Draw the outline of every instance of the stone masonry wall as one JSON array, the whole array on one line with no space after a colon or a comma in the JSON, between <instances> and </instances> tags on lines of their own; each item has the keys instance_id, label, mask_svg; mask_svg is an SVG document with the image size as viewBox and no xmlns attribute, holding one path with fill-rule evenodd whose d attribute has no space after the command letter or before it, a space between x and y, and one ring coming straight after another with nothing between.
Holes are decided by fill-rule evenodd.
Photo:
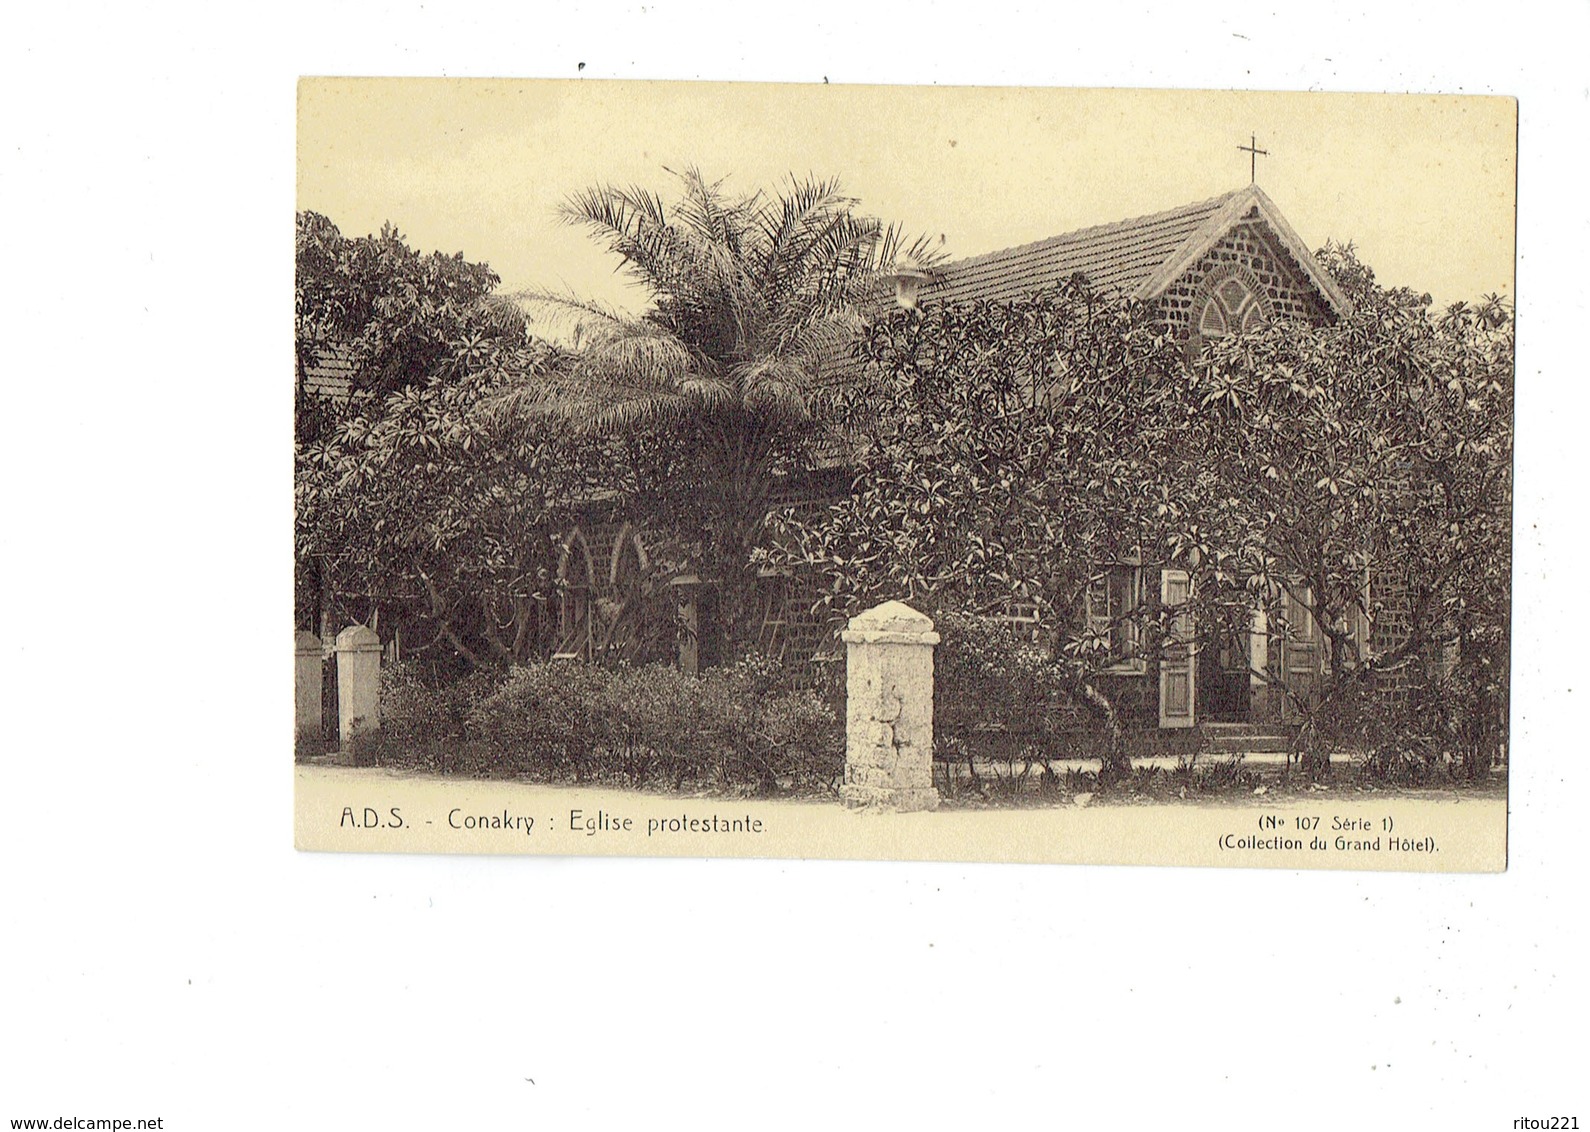
<instances>
[{"instance_id":1,"label":"stone masonry wall","mask_svg":"<svg viewBox=\"0 0 1590 1132\"><path fill-rule=\"evenodd\" d=\"M1187 337L1195 309L1201 304L1206 279L1233 265L1248 269L1257 283L1266 312L1271 320L1299 319L1315 323L1327 322L1331 316L1300 267L1253 211L1236 226L1163 295L1161 302L1167 323L1177 337Z\"/></svg>"}]
</instances>

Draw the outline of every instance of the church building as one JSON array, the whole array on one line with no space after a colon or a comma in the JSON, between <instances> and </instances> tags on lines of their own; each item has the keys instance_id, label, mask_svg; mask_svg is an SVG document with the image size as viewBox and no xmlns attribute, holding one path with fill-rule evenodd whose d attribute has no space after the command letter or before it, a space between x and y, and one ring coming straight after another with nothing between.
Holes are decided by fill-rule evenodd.
<instances>
[{"instance_id":1,"label":"church building","mask_svg":"<svg viewBox=\"0 0 1590 1132\"><path fill-rule=\"evenodd\" d=\"M1288 318L1326 325L1349 312L1348 301L1270 198L1255 183L1214 198L896 276L896 301L907 306L1024 299L1081 273L1094 287L1156 305L1169 329L1194 352L1202 341ZM1247 634L1221 640L1188 623L1176 630L1182 645L1139 656L1125 615L1146 604L1173 607L1184 603L1195 580L1186 571L1130 561L1113 567L1091 587L1088 614L1119 648L1120 660L1104 676L1108 694L1134 726L1174 729L1205 723L1280 723L1294 716L1274 685L1304 686L1322 671L1326 644L1304 609L1282 596L1271 609L1255 608ZM625 598L659 555L636 524L594 521L566 535L558 571L558 653L593 656L612 638L617 612L633 606ZM834 627L813 615L816 579L769 572L764 575L758 648L789 662L837 660ZM669 585L683 625L676 661L691 671L724 659L712 631L711 591L692 575L680 574ZM347 378L330 358L300 376L322 396L346 395ZM1375 620L1373 647L1385 647L1400 627L1394 599ZM1293 629L1282 638L1267 626L1277 612Z\"/></svg>"},{"instance_id":2,"label":"church building","mask_svg":"<svg viewBox=\"0 0 1590 1132\"><path fill-rule=\"evenodd\" d=\"M1081 273L1096 288L1156 305L1171 332L1194 352L1202 341L1288 318L1326 325L1348 311L1348 301L1269 197L1254 183L1224 195L1149 215L1084 229L896 277L896 300L906 306L1024 299ZM1221 640L1188 623L1178 628L1185 645L1159 650L1159 656L1136 656L1133 623L1124 617L1147 602L1175 606L1184 603L1195 580L1186 571L1136 563L1120 563L1091 586L1087 613L1121 655L1100 681L1124 717L1137 727L1182 728L1201 723L1274 723L1290 721L1296 713L1273 686L1306 687L1325 663L1324 641L1304 608L1288 600L1281 611L1292 630L1285 639L1269 630L1271 610L1256 609L1246 636ZM809 610L816 595L794 578L769 578L762 634L763 649L788 657L823 653L833 627L813 622Z\"/></svg>"}]
</instances>

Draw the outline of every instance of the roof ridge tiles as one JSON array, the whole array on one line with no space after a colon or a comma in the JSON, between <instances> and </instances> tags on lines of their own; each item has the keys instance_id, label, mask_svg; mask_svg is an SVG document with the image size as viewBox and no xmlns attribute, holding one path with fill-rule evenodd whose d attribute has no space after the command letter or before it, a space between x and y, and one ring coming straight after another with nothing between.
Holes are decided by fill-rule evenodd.
<instances>
[{"instance_id":1,"label":"roof ridge tiles","mask_svg":"<svg viewBox=\"0 0 1590 1132\"><path fill-rule=\"evenodd\" d=\"M1217 196L1156 212L1077 229L1032 241L975 255L943 264L933 270L934 275L939 278L949 271L958 271L1022 254L1033 254L1069 243L1079 242L1086 238L1111 235L1145 226L1157 221L1188 218L1203 212L1213 213L1245 190L1237 189Z\"/></svg>"}]
</instances>

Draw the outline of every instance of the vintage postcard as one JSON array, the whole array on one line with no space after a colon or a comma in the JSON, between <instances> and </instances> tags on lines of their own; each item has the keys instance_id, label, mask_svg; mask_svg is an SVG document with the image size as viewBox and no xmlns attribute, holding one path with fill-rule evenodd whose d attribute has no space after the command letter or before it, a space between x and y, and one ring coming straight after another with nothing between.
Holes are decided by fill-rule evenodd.
<instances>
[{"instance_id":1,"label":"vintage postcard","mask_svg":"<svg viewBox=\"0 0 1590 1132\"><path fill-rule=\"evenodd\" d=\"M296 844L319 851L918 859L1459 872L1506 868L1511 599L1516 102L1500 97L684 83L304 78L299 85L295 300Z\"/></svg>"}]
</instances>

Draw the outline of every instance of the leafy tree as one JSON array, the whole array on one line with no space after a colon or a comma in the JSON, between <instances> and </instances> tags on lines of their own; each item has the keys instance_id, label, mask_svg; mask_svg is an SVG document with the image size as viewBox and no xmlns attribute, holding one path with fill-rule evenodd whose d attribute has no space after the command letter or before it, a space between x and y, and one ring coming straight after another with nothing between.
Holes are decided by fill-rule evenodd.
<instances>
[{"instance_id":1,"label":"leafy tree","mask_svg":"<svg viewBox=\"0 0 1590 1132\"><path fill-rule=\"evenodd\" d=\"M562 535L573 525L576 509L600 495L591 478L592 453L551 423L503 429L492 408L503 392L546 380L566 361L563 353L530 336L518 306L494 301L495 273L460 256L420 255L388 224L379 237L345 239L326 218L305 212L298 217L297 331L300 374L311 359L336 355L352 363L352 387L347 398L315 397L300 384L295 476L298 621L306 624L334 604L347 619L403 625L407 652L441 664L487 665L528 659L557 648L560 594L556 573ZM616 639L637 627L615 607L604 620L610 643L622 652L641 647L639 639ZM637 595L606 595L619 607Z\"/></svg>"},{"instance_id":2,"label":"leafy tree","mask_svg":"<svg viewBox=\"0 0 1590 1132\"><path fill-rule=\"evenodd\" d=\"M1316 633L1325 656L1323 679L1263 671L1301 714L1305 771L1327 773L1330 726L1356 716L1347 706L1395 685L1424 682L1435 660L1456 650L1460 681L1425 703L1462 703L1473 719L1436 721L1449 732L1475 735L1504 711L1510 505L1512 314L1497 300L1430 313L1422 296L1380 288L1349 248L1326 248L1321 257L1355 299L1352 313L1330 327L1286 322L1214 343L1195 360L1167 336L1151 309L1094 294L1081 280L1027 302L936 308L880 322L866 342L867 378L846 394L859 447L853 494L811 521L789 512L770 558L822 570L831 606L842 613L901 591L928 608L995 616L1022 606L1035 613L1062 683L1105 722L1113 737L1106 773L1127 769L1106 675L1125 643L1150 659L1170 641L1166 619L1184 612L1245 635L1255 608L1273 608L1270 630L1288 645ZM1165 610L1149 599L1102 620L1084 613L1110 566L1134 556L1191 570L1197 584L1188 610ZM1367 706L1378 725L1407 724L1384 698ZM1408 632L1381 633L1397 602L1407 617ZM882 401L891 411L872 420L863 410Z\"/></svg>"},{"instance_id":3,"label":"leafy tree","mask_svg":"<svg viewBox=\"0 0 1590 1132\"><path fill-rule=\"evenodd\" d=\"M1326 774L1330 756L1319 729L1351 699L1394 681L1423 680L1445 648L1453 648L1497 671L1498 641L1505 641L1510 557L1513 337L1511 312L1498 298L1433 314L1423 296L1381 288L1350 247L1328 246L1320 256L1355 303L1352 313L1327 327L1288 323L1217 343L1194 369L1189 391L1193 442L1207 458L1177 504L1179 550L1202 555L1210 564L1204 615L1242 618L1271 592L1284 592L1303 623L1271 625L1288 641L1317 632L1325 650L1323 686L1310 679L1278 683L1305 721L1301 737L1305 772ZM1374 628L1390 611L1398 601L1407 629L1393 640Z\"/></svg>"},{"instance_id":4,"label":"leafy tree","mask_svg":"<svg viewBox=\"0 0 1590 1132\"><path fill-rule=\"evenodd\" d=\"M559 531L567 529L569 503L580 487L578 462L550 436L519 431L502 437L483 406L506 382L554 363L550 350L530 346L460 363L424 385L408 385L381 398L362 398L328 434L299 445L296 482L298 556L303 577L329 568L350 616L379 625L381 617L407 626L406 652L421 655L440 644L443 663L453 654L473 665L521 660L546 649L556 621L555 573Z\"/></svg>"},{"instance_id":5,"label":"leafy tree","mask_svg":"<svg viewBox=\"0 0 1590 1132\"><path fill-rule=\"evenodd\" d=\"M386 223L378 235L348 239L326 216L307 211L297 214L295 316L298 376L301 384L306 367L330 352L345 356L353 363L353 390L379 396L429 379L462 342L519 331L511 317L504 323L484 301L500 280L487 265L437 251L424 255L408 246L399 230Z\"/></svg>"},{"instance_id":6,"label":"leafy tree","mask_svg":"<svg viewBox=\"0 0 1590 1132\"><path fill-rule=\"evenodd\" d=\"M533 294L522 297L576 320L581 349L555 381L527 383L501 403L510 420L557 419L589 436L608 438L617 466L632 474L629 501L653 525L678 538L701 573L719 587L719 617L732 643L745 643L756 577L750 555L762 540L766 511L792 472L808 465L826 420L823 379L829 365L844 354L864 324L857 307L874 286L878 270L900 258L930 259L922 241L905 247L897 230L863 216L833 180L792 180L781 192L738 195L692 169L678 175L680 195L671 205L648 189L601 185L573 195L562 213L621 259L626 273L651 301L637 318L574 297Z\"/></svg>"}]
</instances>

